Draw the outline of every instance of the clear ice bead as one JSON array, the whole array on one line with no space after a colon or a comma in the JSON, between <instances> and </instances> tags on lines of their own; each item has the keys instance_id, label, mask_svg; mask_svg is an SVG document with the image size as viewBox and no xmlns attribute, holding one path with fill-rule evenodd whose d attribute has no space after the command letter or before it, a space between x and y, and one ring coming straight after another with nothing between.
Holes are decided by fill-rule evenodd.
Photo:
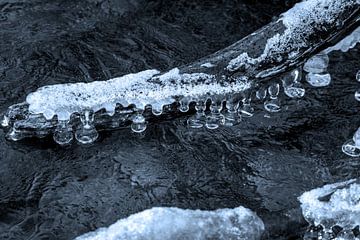
<instances>
[{"instance_id":1,"label":"clear ice bead","mask_svg":"<svg viewBox=\"0 0 360 240\"><path fill-rule=\"evenodd\" d=\"M243 94L241 102L241 106L239 108L240 113L241 117L252 117L254 113L254 109L251 105L251 92L249 91L245 91Z\"/></svg>"},{"instance_id":2,"label":"clear ice bead","mask_svg":"<svg viewBox=\"0 0 360 240\"><path fill-rule=\"evenodd\" d=\"M256 91L256 98L260 100L264 100L266 98L267 94L267 89L265 88L260 88L260 89Z\"/></svg>"},{"instance_id":3,"label":"clear ice bead","mask_svg":"<svg viewBox=\"0 0 360 240\"><path fill-rule=\"evenodd\" d=\"M264 102L264 107L266 111L271 112L279 112L281 109L279 100L277 98L275 99L270 99Z\"/></svg>"},{"instance_id":4,"label":"clear ice bead","mask_svg":"<svg viewBox=\"0 0 360 240\"><path fill-rule=\"evenodd\" d=\"M132 119L131 130L136 133L140 133L145 131L147 127L146 122L146 120L144 116L139 112L137 112L133 117Z\"/></svg>"},{"instance_id":5,"label":"clear ice bead","mask_svg":"<svg viewBox=\"0 0 360 240\"><path fill-rule=\"evenodd\" d=\"M302 98L305 94L305 89L303 87L301 83L294 83L288 86L284 87L284 92L288 97L293 98Z\"/></svg>"},{"instance_id":6,"label":"clear ice bead","mask_svg":"<svg viewBox=\"0 0 360 240\"><path fill-rule=\"evenodd\" d=\"M205 124L208 129L215 129L224 124L224 116L220 113L222 106L218 104L214 103L212 103L210 107L210 113L207 117L206 120L206 124Z\"/></svg>"},{"instance_id":7,"label":"clear ice bead","mask_svg":"<svg viewBox=\"0 0 360 240\"><path fill-rule=\"evenodd\" d=\"M163 106L158 104L153 104L152 107L152 114L156 116L160 116L163 112Z\"/></svg>"},{"instance_id":8,"label":"clear ice bead","mask_svg":"<svg viewBox=\"0 0 360 240\"><path fill-rule=\"evenodd\" d=\"M204 126L206 122L205 108L206 108L205 102L201 101L198 101L195 106L196 112L196 114L195 115L190 117L187 121L188 125L192 128L200 128Z\"/></svg>"},{"instance_id":9,"label":"clear ice bead","mask_svg":"<svg viewBox=\"0 0 360 240\"><path fill-rule=\"evenodd\" d=\"M242 107L241 108L241 116L244 117L252 117L254 114L254 109L251 105L251 103L243 103Z\"/></svg>"},{"instance_id":10,"label":"clear ice bead","mask_svg":"<svg viewBox=\"0 0 360 240\"><path fill-rule=\"evenodd\" d=\"M280 88L280 87L278 83L273 83L275 84L271 84L268 88L268 90L270 97L270 99L264 102L264 107L266 111L271 112L278 112L281 110L280 103L278 96Z\"/></svg>"},{"instance_id":11,"label":"clear ice bead","mask_svg":"<svg viewBox=\"0 0 360 240\"><path fill-rule=\"evenodd\" d=\"M268 87L268 91L271 99L276 99L279 93L280 89L280 85L278 83L274 83L272 84Z\"/></svg>"},{"instance_id":12,"label":"clear ice bead","mask_svg":"<svg viewBox=\"0 0 360 240\"><path fill-rule=\"evenodd\" d=\"M68 121L63 121L59 120L56 129L55 129L53 134L53 138L56 143L60 145L65 145L70 143L73 139L73 132L71 126L69 126Z\"/></svg>"},{"instance_id":13,"label":"clear ice bead","mask_svg":"<svg viewBox=\"0 0 360 240\"><path fill-rule=\"evenodd\" d=\"M238 101L232 99L228 99L226 103L226 108L223 115L225 119L224 125L228 126L232 126L236 124L241 121L241 115L238 113L239 103Z\"/></svg>"},{"instance_id":14,"label":"clear ice bead","mask_svg":"<svg viewBox=\"0 0 360 240\"><path fill-rule=\"evenodd\" d=\"M185 98L181 100L180 103L179 110L184 113L188 112L189 110L189 100Z\"/></svg>"},{"instance_id":15,"label":"clear ice bead","mask_svg":"<svg viewBox=\"0 0 360 240\"><path fill-rule=\"evenodd\" d=\"M286 74L282 79L283 84L284 92L288 97L293 98L300 98L304 96L305 94L305 90L300 82L301 78L301 73L297 68L290 73Z\"/></svg>"},{"instance_id":16,"label":"clear ice bead","mask_svg":"<svg viewBox=\"0 0 360 240\"><path fill-rule=\"evenodd\" d=\"M308 73L306 76L306 80L311 86L316 87L323 87L328 86L331 82L331 75L329 74L322 74L312 73Z\"/></svg>"},{"instance_id":17,"label":"clear ice bead","mask_svg":"<svg viewBox=\"0 0 360 240\"><path fill-rule=\"evenodd\" d=\"M360 149L356 146L354 141L353 139L349 139L343 144L342 149L343 153L344 153L349 156L354 157L359 157L360 155Z\"/></svg>"},{"instance_id":18,"label":"clear ice bead","mask_svg":"<svg viewBox=\"0 0 360 240\"><path fill-rule=\"evenodd\" d=\"M356 75L356 79L359 83L360 81L360 70L359 70Z\"/></svg>"},{"instance_id":19,"label":"clear ice bead","mask_svg":"<svg viewBox=\"0 0 360 240\"><path fill-rule=\"evenodd\" d=\"M323 53L319 54L318 54L312 57L306 62L305 63L303 68L304 70L305 71L309 73L322 73L326 71L329 63L329 58L327 54Z\"/></svg>"},{"instance_id":20,"label":"clear ice bead","mask_svg":"<svg viewBox=\"0 0 360 240\"><path fill-rule=\"evenodd\" d=\"M75 137L77 141L83 144L89 144L94 142L98 137L98 133L94 125L93 126L94 117L94 113L91 111L85 111L84 113L80 115L81 125L76 131L75 133Z\"/></svg>"}]
</instances>

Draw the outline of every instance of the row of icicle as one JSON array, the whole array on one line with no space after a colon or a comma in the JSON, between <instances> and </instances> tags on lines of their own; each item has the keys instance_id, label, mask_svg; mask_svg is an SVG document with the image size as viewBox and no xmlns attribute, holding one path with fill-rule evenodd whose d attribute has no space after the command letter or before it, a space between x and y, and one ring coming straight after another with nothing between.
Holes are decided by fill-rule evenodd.
<instances>
[{"instance_id":1,"label":"row of icicle","mask_svg":"<svg viewBox=\"0 0 360 240\"><path fill-rule=\"evenodd\" d=\"M251 96L234 97L236 94L230 98L217 100L215 99L203 99L191 100L184 98L179 101L179 110L182 112L188 112L190 103L195 101L195 109L196 113L187 120L188 126L192 128L198 128L205 127L209 129L215 129L222 125L227 126L232 126L240 122L242 117L252 117L255 111L251 105ZM59 121L57 127L54 132L53 137L58 144L63 145L70 143L75 138L79 142L83 144L88 144L94 142L98 137L98 133L94 125L94 112L87 110L80 114L81 126L73 133L72 128L69 126L67 121ZM305 78L308 83L315 87L323 87L329 85L332 77L327 72L327 68L329 61L327 54L321 53L310 58L305 64L303 70L307 73ZM278 97L281 87L278 82L273 82L267 87L260 87L256 92L256 99L263 101L264 109L269 112L274 113L281 111L281 105ZM302 78L302 69L296 69L281 78L283 90L286 95L291 98L302 98L305 94L305 90L301 82ZM146 130L147 123L142 110L133 114L131 128L132 132L140 133ZM163 108L153 107L152 110L153 115L158 116L163 113ZM207 112L206 105L210 100L210 106Z\"/></svg>"}]
</instances>

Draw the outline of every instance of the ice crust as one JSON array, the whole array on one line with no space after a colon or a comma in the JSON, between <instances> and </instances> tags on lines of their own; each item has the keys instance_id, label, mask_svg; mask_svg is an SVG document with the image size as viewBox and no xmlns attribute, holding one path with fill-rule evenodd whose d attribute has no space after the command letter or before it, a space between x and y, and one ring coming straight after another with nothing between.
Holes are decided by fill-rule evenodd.
<instances>
[{"instance_id":1,"label":"ice crust","mask_svg":"<svg viewBox=\"0 0 360 240\"><path fill-rule=\"evenodd\" d=\"M338 20L336 17L339 12L354 4L359 4L360 0L308 0L299 3L283 14L279 21L281 20L286 29L282 34L277 33L271 38L269 38L265 46L264 52L258 58L252 58L245 52L230 61L227 67L228 71L234 71L243 68L247 68L260 62L266 60L269 56L277 57L280 62L285 53L289 53L287 57L290 59L294 56L297 56L299 49L307 48L309 44L309 38L314 32L319 31L318 27L326 28L327 25L334 26Z\"/></svg>"},{"instance_id":2,"label":"ice crust","mask_svg":"<svg viewBox=\"0 0 360 240\"><path fill-rule=\"evenodd\" d=\"M342 52L346 52L351 49L355 47L360 41L360 27L357 28L357 29L353 31L350 35L346 37L335 45L329 48L328 48L323 52L328 53L335 51L341 50Z\"/></svg>"},{"instance_id":3,"label":"ice crust","mask_svg":"<svg viewBox=\"0 0 360 240\"><path fill-rule=\"evenodd\" d=\"M339 226L347 230L351 230L360 225L360 182L355 179L347 181L328 185L306 192L301 196L299 198L301 205L303 215L307 221L316 226L320 225L325 229L330 229L334 226Z\"/></svg>"},{"instance_id":4,"label":"ice crust","mask_svg":"<svg viewBox=\"0 0 360 240\"><path fill-rule=\"evenodd\" d=\"M158 70L147 70L134 74L130 74L105 81L97 81L89 83L59 84L42 87L27 96L26 101L29 105L29 113L38 114L42 113L46 119L51 119L54 115L58 115L58 120L68 120L72 113L88 110L98 111L103 108L110 112L114 110L117 103L126 107L131 104L136 105L136 108L143 109L147 105L165 105L173 103L176 97L181 96L196 100L197 97L205 95L225 94L242 91L250 87L250 83L241 77L230 83L222 82L215 78L215 76L203 73L181 74L177 67L164 74L160 75Z\"/></svg>"},{"instance_id":5,"label":"ice crust","mask_svg":"<svg viewBox=\"0 0 360 240\"><path fill-rule=\"evenodd\" d=\"M264 225L261 219L254 213L248 209L241 207L230 209L220 209L215 211L185 210L177 208L166 208L157 207L132 215L127 218L118 221L107 228L101 228L95 231L83 235L76 238L76 240L169 240L203 240L207 239L228 240L233 240L238 239L245 240L253 240L260 239L261 235L264 230Z\"/></svg>"}]
</instances>

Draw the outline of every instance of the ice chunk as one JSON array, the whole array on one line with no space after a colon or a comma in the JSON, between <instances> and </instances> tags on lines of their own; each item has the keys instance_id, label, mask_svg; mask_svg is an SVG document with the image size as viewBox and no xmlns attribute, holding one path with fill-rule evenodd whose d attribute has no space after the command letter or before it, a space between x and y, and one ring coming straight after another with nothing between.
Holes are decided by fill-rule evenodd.
<instances>
[{"instance_id":1,"label":"ice chunk","mask_svg":"<svg viewBox=\"0 0 360 240\"><path fill-rule=\"evenodd\" d=\"M323 54L318 54L312 57L306 62L305 63L303 68L304 70L305 71L309 73L322 73L326 71L329 63L329 58L327 54L325 54L321 53Z\"/></svg>"},{"instance_id":2,"label":"ice chunk","mask_svg":"<svg viewBox=\"0 0 360 240\"><path fill-rule=\"evenodd\" d=\"M338 226L346 230L351 230L360 225L360 181L355 179L348 181L332 184L306 192L301 196L299 198L301 205L303 215L308 222L316 226L322 226L325 231L331 231L331 227Z\"/></svg>"},{"instance_id":3,"label":"ice chunk","mask_svg":"<svg viewBox=\"0 0 360 240\"><path fill-rule=\"evenodd\" d=\"M306 81L311 85L315 87L323 87L328 86L331 82L331 78L330 74L322 74L312 73L308 73L306 76Z\"/></svg>"},{"instance_id":4,"label":"ice chunk","mask_svg":"<svg viewBox=\"0 0 360 240\"><path fill-rule=\"evenodd\" d=\"M201 240L206 239L229 240L242 239L251 240L260 239L261 235L264 230L264 225L261 219L254 213L248 209L241 207L230 209L220 209L215 211L185 210L177 208L165 208L157 207L132 215L127 218L119 220L108 228L101 228L95 231L83 235L76 238L76 240L170 240Z\"/></svg>"}]
</instances>

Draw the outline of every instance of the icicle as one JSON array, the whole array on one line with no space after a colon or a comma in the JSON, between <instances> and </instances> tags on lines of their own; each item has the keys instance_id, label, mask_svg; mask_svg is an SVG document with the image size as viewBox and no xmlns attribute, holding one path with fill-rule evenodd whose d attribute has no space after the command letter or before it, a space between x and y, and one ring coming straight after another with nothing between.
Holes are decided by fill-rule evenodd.
<instances>
[{"instance_id":1,"label":"icicle","mask_svg":"<svg viewBox=\"0 0 360 240\"><path fill-rule=\"evenodd\" d=\"M240 113L242 117L252 117L254 113L254 109L251 105L251 92L249 91L245 91L241 102L242 102L242 106L240 108Z\"/></svg>"},{"instance_id":2,"label":"icicle","mask_svg":"<svg viewBox=\"0 0 360 240\"><path fill-rule=\"evenodd\" d=\"M288 97L293 98L300 98L304 96L305 94L305 90L300 82L301 78L301 71L300 71L297 69L296 69L289 74L288 74L284 77L282 79L283 84L284 92Z\"/></svg>"},{"instance_id":3,"label":"icicle","mask_svg":"<svg viewBox=\"0 0 360 240\"><path fill-rule=\"evenodd\" d=\"M346 154L352 157L359 157L360 155L360 127L355 133L352 139L350 139L344 143L342 147L342 151Z\"/></svg>"},{"instance_id":4,"label":"icicle","mask_svg":"<svg viewBox=\"0 0 360 240\"><path fill-rule=\"evenodd\" d=\"M143 113L139 111L133 116L132 120L131 129L133 132L140 133L145 131L147 127L146 122L146 120L142 114Z\"/></svg>"},{"instance_id":5,"label":"icicle","mask_svg":"<svg viewBox=\"0 0 360 240\"><path fill-rule=\"evenodd\" d=\"M195 115L190 117L187 122L190 127L195 128L200 128L204 126L206 122L206 116L205 114L206 104L204 101L200 100L198 101L197 101L195 106L196 112L196 114Z\"/></svg>"},{"instance_id":6,"label":"icicle","mask_svg":"<svg viewBox=\"0 0 360 240\"><path fill-rule=\"evenodd\" d=\"M280 103L278 97L280 86L278 83L272 83L268 88L268 92L270 96L270 99L264 102L264 108L269 112L278 112L281 110Z\"/></svg>"},{"instance_id":7,"label":"icicle","mask_svg":"<svg viewBox=\"0 0 360 240\"><path fill-rule=\"evenodd\" d=\"M70 143L73 139L73 134L71 126L70 127L67 120L59 120L56 129L54 130L53 137L54 141L59 144L61 145L65 145Z\"/></svg>"},{"instance_id":8,"label":"icicle","mask_svg":"<svg viewBox=\"0 0 360 240\"><path fill-rule=\"evenodd\" d=\"M163 112L163 105L161 104L152 104L152 114L156 116L160 116Z\"/></svg>"},{"instance_id":9,"label":"icicle","mask_svg":"<svg viewBox=\"0 0 360 240\"><path fill-rule=\"evenodd\" d=\"M83 144L89 144L95 141L98 137L98 133L94 125L93 126L94 118L94 114L93 112L89 110L85 110L83 114L80 115L81 125L76 131L75 133L75 137L77 141Z\"/></svg>"},{"instance_id":10,"label":"icicle","mask_svg":"<svg viewBox=\"0 0 360 240\"><path fill-rule=\"evenodd\" d=\"M266 98L267 94L267 89L263 87L261 88L260 89L256 91L256 98L260 100L264 100Z\"/></svg>"},{"instance_id":11,"label":"icicle","mask_svg":"<svg viewBox=\"0 0 360 240\"><path fill-rule=\"evenodd\" d=\"M206 127L209 129L215 129L224 124L224 117L221 113L222 105L222 101L217 100L213 100L210 106L210 112L206 119Z\"/></svg>"},{"instance_id":12,"label":"icicle","mask_svg":"<svg viewBox=\"0 0 360 240\"><path fill-rule=\"evenodd\" d=\"M184 113L189 111L189 99L185 98L184 98L180 100L180 103L179 110Z\"/></svg>"},{"instance_id":13,"label":"icicle","mask_svg":"<svg viewBox=\"0 0 360 240\"><path fill-rule=\"evenodd\" d=\"M238 112L239 104L239 99L235 96L229 96L227 100L226 101L226 109L223 114L225 118L225 122L224 125L228 126L232 126L236 124L241 121L241 116Z\"/></svg>"}]
</instances>

